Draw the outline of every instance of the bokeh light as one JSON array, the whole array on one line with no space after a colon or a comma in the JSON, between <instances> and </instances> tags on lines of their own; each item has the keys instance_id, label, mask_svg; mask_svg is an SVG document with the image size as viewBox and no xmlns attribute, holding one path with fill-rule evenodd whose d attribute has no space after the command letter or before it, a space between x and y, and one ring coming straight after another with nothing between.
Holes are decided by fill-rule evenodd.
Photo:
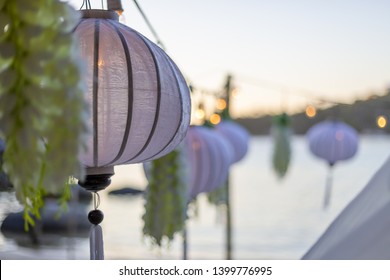
<instances>
[{"instance_id":1,"label":"bokeh light","mask_svg":"<svg viewBox=\"0 0 390 280\"><path fill-rule=\"evenodd\" d=\"M214 125L216 125L220 123L221 121L221 116L219 114L215 114L215 113L211 115L210 118L210 122Z\"/></svg>"},{"instance_id":2,"label":"bokeh light","mask_svg":"<svg viewBox=\"0 0 390 280\"><path fill-rule=\"evenodd\" d=\"M305 112L307 117L312 118L314 118L315 117L317 113L316 108L312 105L308 105L306 108Z\"/></svg>"},{"instance_id":3,"label":"bokeh light","mask_svg":"<svg viewBox=\"0 0 390 280\"><path fill-rule=\"evenodd\" d=\"M218 100L217 98L216 104L216 108L219 110L224 110L226 108L227 104L225 100L221 98L219 98Z\"/></svg>"},{"instance_id":4,"label":"bokeh light","mask_svg":"<svg viewBox=\"0 0 390 280\"><path fill-rule=\"evenodd\" d=\"M381 115L379 117L378 115L377 121L377 125L378 127L383 129L384 128L385 128L387 124L387 120L385 116Z\"/></svg>"}]
</instances>

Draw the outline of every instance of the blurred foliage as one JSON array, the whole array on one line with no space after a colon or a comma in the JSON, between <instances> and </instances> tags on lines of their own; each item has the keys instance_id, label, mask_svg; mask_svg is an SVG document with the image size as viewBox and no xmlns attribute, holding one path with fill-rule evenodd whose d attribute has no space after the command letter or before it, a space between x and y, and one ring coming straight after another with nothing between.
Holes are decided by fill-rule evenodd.
<instances>
[{"instance_id":1,"label":"blurred foliage","mask_svg":"<svg viewBox=\"0 0 390 280\"><path fill-rule=\"evenodd\" d=\"M187 216L188 190L188 179L184 155L180 145L176 150L160 158L153 161L149 164L144 164L146 173L149 183L146 190L145 203L145 212L143 216L144 225L143 230L144 235L151 238L152 243L160 247L166 242L168 243L173 240L175 233L181 232L184 228Z\"/></svg>"},{"instance_id":2,"label":"blurred foliage","mask_svg":"<svg viewBox=\"0 0 390 280\"><path fill-rule=\"evenodd\" d=\"M4 139L6 146L3 157L3 168L15 189L17 197L24 207L25 228L35 223L31 215L40 218L39 209L43 206L45 193L63 193L62 202L69 197L68 179L72 174L80 179L83 175L83 169L78 159L79 152L86 143L88 107L84 97L85 85L81 82L82 64L78 55L77 44L73 37L72 31L79 20L78 13L63 1L41 0L30 1L17 0L13 1L0 1L0 137Z\"/></svg>"}]
</instances>

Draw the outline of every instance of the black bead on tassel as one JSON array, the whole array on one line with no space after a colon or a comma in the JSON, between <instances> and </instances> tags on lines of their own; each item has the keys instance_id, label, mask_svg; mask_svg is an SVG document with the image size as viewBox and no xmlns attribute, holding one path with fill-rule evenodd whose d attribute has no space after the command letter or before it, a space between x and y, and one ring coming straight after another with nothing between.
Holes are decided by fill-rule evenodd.
<instances>
[{"instance_id":1,"label":"black bead on tassel","mask_svg":"<svg viewBox=\"0 0 390 280\"><path fill-rule=\"evenodd\" d=\"M103 220L104 219L104 215L102 211L98 209L97 209L90 211L88 215L88 219L92 224L96 225L100 224Z\"/></svg>"}]
</instances>

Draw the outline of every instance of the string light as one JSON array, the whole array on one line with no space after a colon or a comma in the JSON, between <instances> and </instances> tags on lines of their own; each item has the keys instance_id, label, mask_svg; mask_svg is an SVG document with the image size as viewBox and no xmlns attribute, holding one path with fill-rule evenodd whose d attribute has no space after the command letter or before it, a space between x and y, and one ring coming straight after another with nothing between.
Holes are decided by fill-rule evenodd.
<instances>
[{"instance_id":1,"label":"string light","mask_svg":"<svg viewBox=\"0 0 390 280\"><path fill-rule=\"evenodd\" d=\"M377 122L377 126L382 129L386 127L387 123L387 118L385 116L381 115L379 117L378 115Z\"/></svg>"},{"instance_id":2,"label":"string light","mask_svg":"<svg viewBox=\"0 0 390 280\"><path fill-rule=\"evenodd\" d=\"M234 98L237 98L239 94L239 90L237 88L233 88L231 92L231 96Z\"/></svg>"},{"instance_id":3,"label":"string light","mask_svg":"<svg viewBox=\"0 0 390 280\"><path fill-rule=\"evenodd\" d=\"M319 96L320 92L298 87L293 88L284 84L263 79L244 76L239 73L239 80L245 84L247 84L258 87L285 91L287 88L290 95L300 96L306 98L314 99L322 103L336 105L351 105L348 103L332 100ZM212 96L217 99L216 108L219 111L223 111L227 107L226 101L222 98L223 94L221 91L213 91L205 89L197 89L206 95ZM156 31L140 6L137 0L132 0L140 13L144 19L150 30L153 34L158 44L165 50L166 49ZM317 110L312 104L306 107L305 113L308 118L314 118L317 114ZM198 108L195 112L195 117L204 120L206 113L204 109ZM387 120L383 115L377 118L377 125L382 128L387 125ZM231 92L231 97L235 99L240 95L238 88L233 88ZM90 6L89 0L83 0L83 5ZM217 121L218 117L215 114L210 117ZM320 94L323 96L326 94L322 93ZM194 87L190 84L190 88Z\"/></svg>"},{"instance_id":4,"label":"string light","mask_svg":"<svg viewBox=\"0 0 390 280\"><path fill-rule=\"evenodd\" d=\"M215 113L211 115L210 118L210 122L214 125L216 125L220 123L221 121L221 116L218 114Z\"/></svg>"},{"instance_id":5,"label":"string light","mask_svg":"<svg viewBox=\"0 0 390 280\"><path fill-rule=\"evenodd\" d=\"M216 105L217 110L221 110L221 111L225 109L227 105L226 101L224 100L226 99L219 98L218 100L217 98Z\"/></svg>"},{"instance_id":6,"label":"string light","mask_svg":"<svg viewBox=\"0 0 390 280\"><path fill-rule=\"evenodd\" d=\"M195 117L200 120L203 120L205 116L205 112L204 109L200 108L198 108L195 112Z\"/></svg>"},{"instance_id":7,"label":"string light","mask_svg":"<svg viewBox=\"0 0 390 280\"><path fill-rule=\"evenodd\" d=\"M307 117L310 118L314 118L316 115L317 114L316 109L313 105L308 105L306 108L305 112Z\"/></svg>"}]
</instances>

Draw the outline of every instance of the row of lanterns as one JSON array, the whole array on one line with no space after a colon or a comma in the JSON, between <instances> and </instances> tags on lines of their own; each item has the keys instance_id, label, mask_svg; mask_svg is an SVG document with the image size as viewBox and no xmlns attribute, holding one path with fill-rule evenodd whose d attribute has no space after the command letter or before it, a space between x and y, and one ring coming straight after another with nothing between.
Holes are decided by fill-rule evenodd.
<instances>
[{"instance_id":1,"label":"row of lanterns","mask_svg":"<svg viewBox=\"0 0 390 280\"><path fill-rule=\"evenodd\" d=\"M145 211L143 218L144 224L143 233L151 238L152 243L161 246L165 240L169 242L173 238L175 233L185 232L185 223L187 216L187 205L197 198L199 194L212 192L223 187L228 178L230 166L243 158L248 151L249 137L248 132L238 124L229 120L225 120L214 127L204 125L190 127L182 145L172 153L159 159L144 164L145 173L149 183L146 190ZM176 207L171 207L173 202Z\"/></svg>"},{"instance_id":2,"label":"row of lanterns","mask_svg":"<svg viewBox=\"0 0 390 280\"><path fill-rule=\"evenodd\" d=\"M90 238L91 242L91 259L104 259L103 248L102 230L99 225L103 219L103 214L98 208L99 204L97 192L110 184L110 178L114 173L113 169L115 165L145 162L161 157L170 153L184 140L189 160L189 199L196 197L200 193L212 191L222 185L227 178L230 166L244 157L248 150L249 135L246 130L232 121L224 120L213 128L196 126L190 128L190 94L186 81L176 65L161 48L136 31L118 22L118 14L113 11L99 10L82 10L80 21L73 31L79 42L80 52L86 63L87 100L90 107L88 122L91 133L87 141L87 150L79 156L86 169L86 178L80 178L79 185L95 193L94 208L88 217L92 225ZM312 128L308 135L311 151L316 155L326 159L332 167L336 162L353 156L357 149L356 133L344 125L336 122L329 122Z\"/></svg>"},{"instance_id":3,"label":"row of lanterns","mask_svg":"<svg viewBox=\"0 0 390 280\"><path fill-rule=\"evenodd\" d=\"M203 126L195 126L190 128L185 140L188 151L190 165L191 175L190 191L191 197L196 197L199 193L206 192L210 192L219 187L226 181L230 166L244 158L248 150L249 138L249 133L240 125L230 120L226 120L216 125L214 129Z\"/></svg>"}]
</instances>

